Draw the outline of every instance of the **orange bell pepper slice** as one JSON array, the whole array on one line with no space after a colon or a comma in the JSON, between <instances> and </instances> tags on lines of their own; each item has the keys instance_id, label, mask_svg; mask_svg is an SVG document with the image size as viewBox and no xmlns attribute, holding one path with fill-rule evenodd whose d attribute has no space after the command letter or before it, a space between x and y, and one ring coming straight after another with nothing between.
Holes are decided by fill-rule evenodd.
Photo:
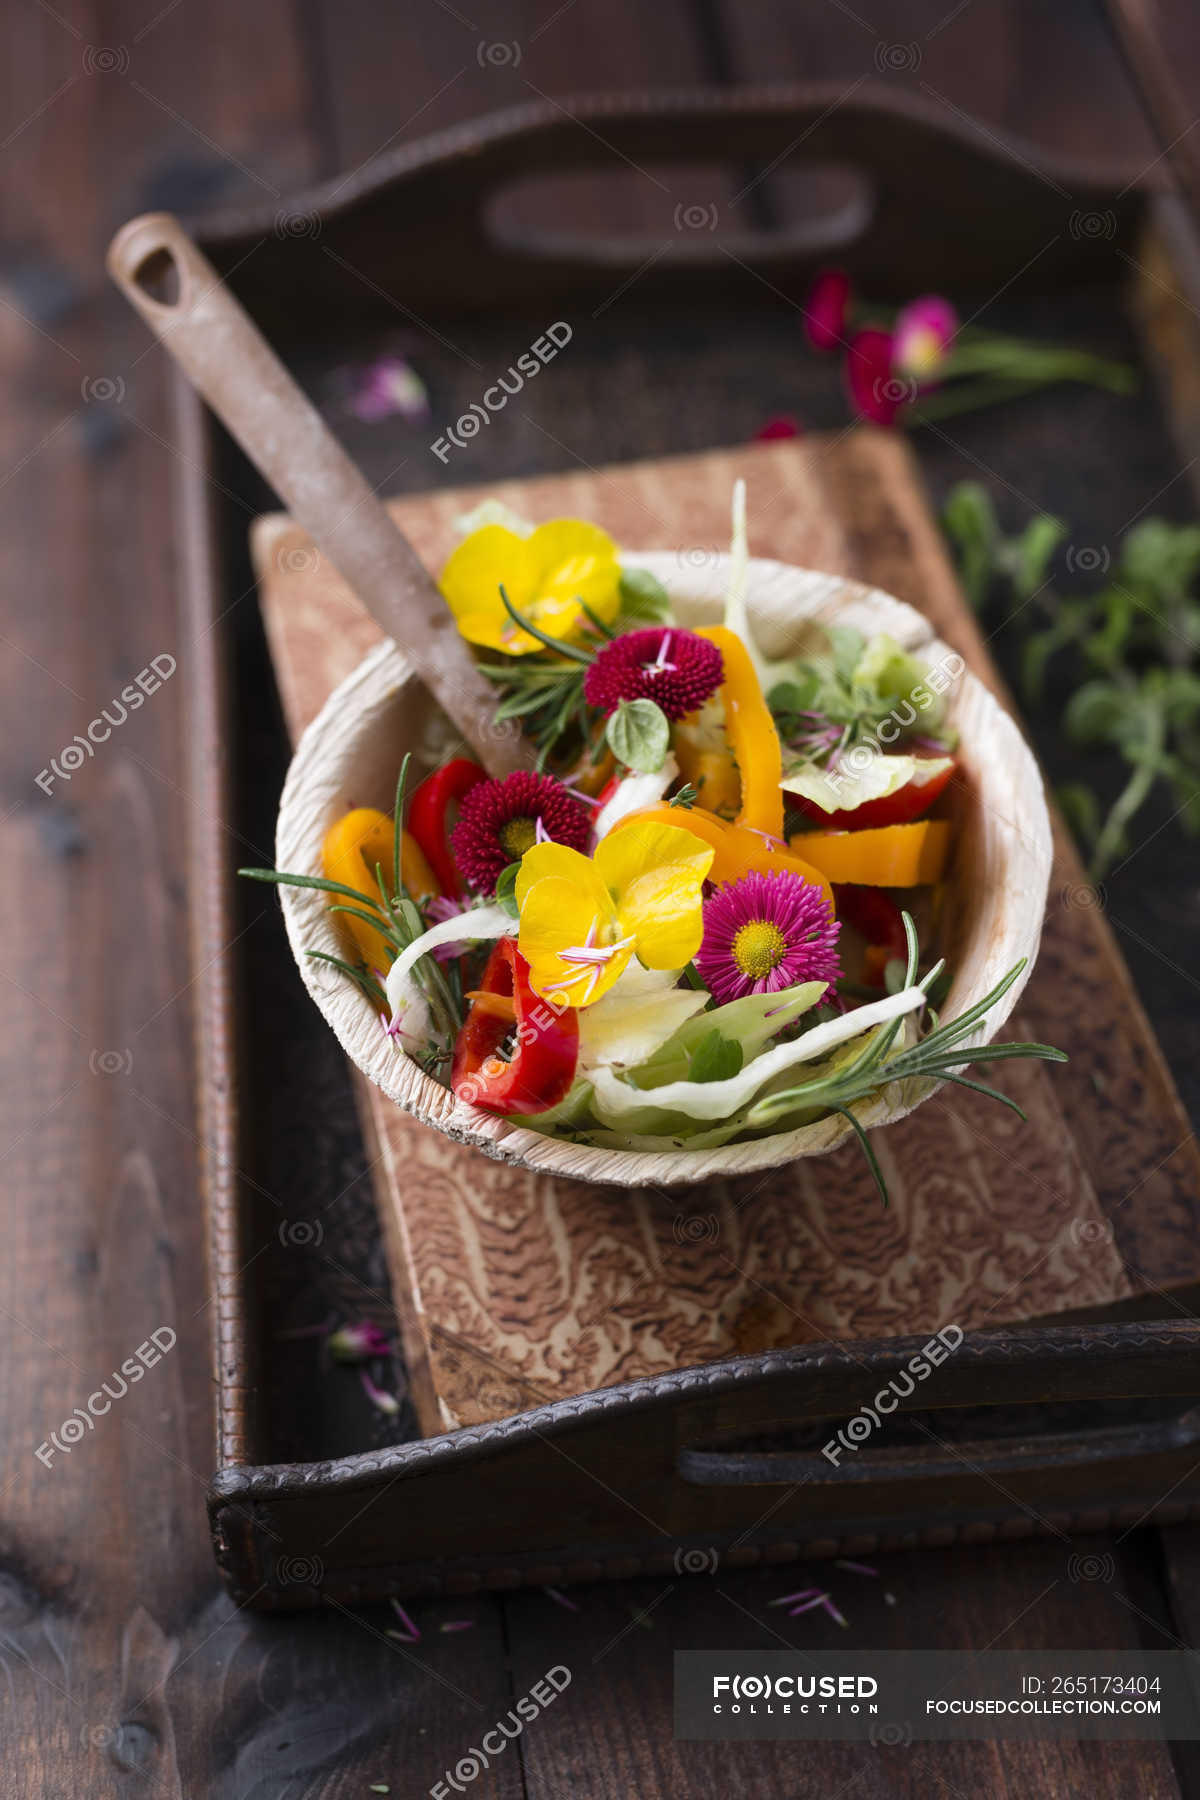
<instances>
[{"instance_id":1,"label":"orange bell pepper slice","mask_svg":"<svg viewBox=\"0 0 1200 1800\"><path fill-rule=\"evenodd\" d=\"M379 866L388 881L393 867L394 825L393 818L373 808L356 808L343 815L328 832L321 849L324 876L364 894L364 908L378 912L383 922L382 897L375 875ZM440 892L428 861L408 830L401 833L401 881L411 897ZM394 956L381 933L358 916L340 915L352 936L358 951L368 969L386 972ZM333 897L339 905L343 897Z\"/></svg>"},{"instance_id":2,"label":"orange bell pepper slice","mask_svg":"<svg viewBox=\"0 0 1200 1800\"><path fill-rule=\"evenodd\" d=\"M830 881L824 873L783 844L782 839L770 839L760 831L722 819L700 807L673 807L664 802L629 815L613 829L619 830L637 821L676 826L688 831L713 848L715 852L708 879L717 884L726 884L750 872L773 873L783 870L800 875L803 880L822 889L832 917L836 916L834 897Z\"/></svg>"},{"instance_id":3,"label":"orange bell pepper slice","mask_svg":"<svg viewBox=\"0 0 1200 1800\"><path fill-rule=\"evenodd\" d=\"M901 888L930 884L942 878L948 861L951 842L951 825L947 820L926 820L858 831L798 833L788 841L792 853L808 861L832 882L874 887Z\"/></svg>"},{"instance_id":4,"label":"orange bell pepper slice","mask_svg":"<svg viewBox=\"0 0 1200 1800\"><path fill-rule=\"evenodd\" d=\"M731 816L738 811L741 800L741 783L738 770L727 751L699 750L677 728L672 745L683 781L694 788L708 811Z\"/></svg>"},{"instance_id":5,"label":"orange bell pepper slice","mask_svg":"<svg viewBox=\"0 0 1200 1800\"><path fill-rule=\"evenodd\" d=\"M725 729L740 775L741 801L736 823L781 840L784 826L784 799L780 784L782 777L782 750L777 730L748 650L738 635L722 626L701 627L697 634L713 643L721 652L725 674L720 693L725 709Z\"/></svg>"}]
</instances>

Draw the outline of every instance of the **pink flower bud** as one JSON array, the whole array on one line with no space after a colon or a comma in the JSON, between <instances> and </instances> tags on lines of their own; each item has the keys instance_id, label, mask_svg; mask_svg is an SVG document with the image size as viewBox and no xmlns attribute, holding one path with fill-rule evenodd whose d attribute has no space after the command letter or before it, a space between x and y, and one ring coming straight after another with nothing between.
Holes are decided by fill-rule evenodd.
<instances>
[{"instance_id":1,"label":"pink flower bud","mask_svg":"<svg viewBox=\"0 0 1200 1800\"><path fill-rule=\"evenodd\" d=\"M915 382L896 373L893 364L893 340L889 333L869 327L857 333L851 342L845 363L845 373L849 397L854 410L863 418L884 426L892 426L902 406L914 397Z\"/></svg>"},{"instance_id":2,"label":"pink flower bud","mask_svg":"<svg viewBox=\"0 0 1200 1800\"><path fill-rule=\"evenodd\" d=\"M795 439L803 435L803 428L793 415L778 415L767 420L754 434L754 441L762 442Z\"/></svg>"},{"instance_id":3,"label":"pink flower bud","mask_svg":"<svg viewBox=\"0 0 1200 1800\"><path fill-rule=\"evenodd\" d=\"M346 1363L359 1363L374 1357L390 1356L392 1347L388 1336L380 1327L370 1322L364 1321L359 1323L344 1325L330 1335L327 1340L329 1350L335 1361Z\"/></svg>"},{"instance_id":4,"label":"pink flower bud","mask_svg":"<svg viewBox=\"0 0 1200 1800\"><path fill-rule=\"evenodd\" d=\"M820 352L832 352L843 344L847 329L851 287L848 274L840 268L828 268L819 272L809 293L804 309L805 332L811 345Z\"/></svg>"}]
</instances>

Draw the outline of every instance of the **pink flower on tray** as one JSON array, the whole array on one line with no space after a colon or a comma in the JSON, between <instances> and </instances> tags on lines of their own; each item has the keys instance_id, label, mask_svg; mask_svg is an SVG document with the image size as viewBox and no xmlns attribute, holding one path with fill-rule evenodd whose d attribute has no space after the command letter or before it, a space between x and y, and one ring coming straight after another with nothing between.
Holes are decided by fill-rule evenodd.
<instances>
[{"instance_id":1,"label":"pink flower on tray","mask_svg":"<svg viewBox=\"0 0 1200 1800\"><path fill-rule=\"evenodd\" d=\"M382 1328L370 1321L342 1325L327 1338L327 1346L335 1361L354 1364L380 1357L391 1355L391 1340Z\"/></svg>"},{"instance_id":2,"label":"pink flower on tray","mask_svg":"<svg viewBox=\"0 0 1200 1800\"><path fill-rule=\"evenodd\" d=\"M844 366L848 393L853 410L861 417L883 426L893 425L900 410L915 397L916 382L896 372L893 360L893 339L890 333L874 328L867 328L857 333L851 342Z\"/></svg>"},{"instance_id":3,"label":"pink flower on tray","mask_svg":"<svg viewBox=\"0 0 1200 1800\"><path fill-rule=\"evenodd\" d=\"M851 289L849 275L841 268L829 268L819 271L809 292L803 311L806 335L812 347L827 354L844 345L847 329Z\"/></svg>"},{"instance_id":4,"label":"pink flower on tray","mask_svg":"<svg viewBox=\"0 0 1200 1800\"><path fill-rule=\"evenodd\" d=\"M910 302L897 316L893 333L892 360L894 370L924 386L938 377L958 329L958 319L954 307L940 295L927 295Z\"/></svg>"},{"instance_id":5,"label":"pink flower on tray","mask_svg":"<svg viewBox=\"0 0 1200 1800\"><path fill-rule=\"evenodd\" d=\"M803 427L793 415L783 414L771 417L754 433L754 442L767 442L796 439L803 435Z\"/></svg>"}]
</instances>

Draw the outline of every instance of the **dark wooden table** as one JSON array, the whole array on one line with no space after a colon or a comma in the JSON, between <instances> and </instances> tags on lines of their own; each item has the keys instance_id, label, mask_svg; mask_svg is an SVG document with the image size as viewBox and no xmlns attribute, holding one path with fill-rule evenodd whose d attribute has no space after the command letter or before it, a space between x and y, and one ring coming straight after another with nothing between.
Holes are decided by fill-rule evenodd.
<instances>
[{"instance_id":1,"label":"dark wooden table","mask_svg":"<svg viewBox=\"0 0 1200 1800\"><path fill-rule=\"evenodd\" d=\"M5 864L13 871L3 965L6 1140L0 1307L8 1348L0 1397L0 1793L9 1796L219 1796L234 1800L425 1793L551 1664L573 1672L564 1698L468 1791L484 1796L1091 1796L1200 1794L1200 1763L1192 1746L712 1747L673 1744L669 1722L672 1648L807 1645L1160 1648L1194 1640L1200 1532L1187 1528L886 1557L879 1580L836 1574L848 1633L818 1614L783 1623L763 1602L801 1581L789 1570L580 1590L573 1612L539 1592L420 1607L420 1642L399 1644L382 1612L265 1620L232 1610L215 1576L202 1505L211 1463L207 1318L192 1109L181 680L169 680L74 774L59 753L155 657L188 657L176 612L165 360L104 281L100 253L118 222L152 205L187 211L286 194L304 181L366 164L385 147L507 103L571 90L806 77L894 82L1047 147L1126 158L1133 172L1166 148L1145 117L1102 14L1084 1L815 2L786 11L766 1L468 0L385 10L365 0L173 0L87 9L70 0L20 0L11 8L0 140L0 503L4 567ZM93 1427L63 1425L163 1325L178 1341ZM657 196L622 167L590 190L590 218L653 220ZM790 179L770 178L745 203L758 224L786 218L805 202ZM1167 21L1181 52L1195 35L1182 6ZM548 217L578 203L550 185ZM71 777L38 784L54 757Z\"/></svg>"}]
</instances>

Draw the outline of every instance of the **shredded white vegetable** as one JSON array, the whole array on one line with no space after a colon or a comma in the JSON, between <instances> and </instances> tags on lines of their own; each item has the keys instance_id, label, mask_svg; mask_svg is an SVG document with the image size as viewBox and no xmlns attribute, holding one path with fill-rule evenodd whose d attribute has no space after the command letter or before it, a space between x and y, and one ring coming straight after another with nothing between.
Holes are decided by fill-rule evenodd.
<instances>
[{"instance_id":1,"label":"shredded white vegetable","mask_svg":"<svg viewBox=\"0 0 1200 1800\"><path fill-rule=\"evenodd\" d=\"M411 972L420 958L441 945L458 941L473 942L492 940L517 933L518 922L500 906L489 906L466 911L432 927L409 945L395 961L387 974L386 995L393 1020L403 1016L404 1010L420 995L411 979Z\"/></svg>"},{"instance_id":2,"label":"shredded white vegetable","mask_svg":"<svg viewBox=\"0 0 1200 1800\"><path fill-rule=\"evenodd\" d=\"M649 1108L704 1119L725 1120L744 1107L768 1080L794 1065L819 1059L839 1044L925 1006L927 996L921 987L910 987L811 1029L795 1040L781 1044L750 1061L735 1077L700 1083L685 1078L650 1089L638 1089L621 1080L611 1069L598 1068L592 1076L596 1112L606 1123L617 1124L625 1117L644 1113Z\"/></svg>"}]
</instances>

